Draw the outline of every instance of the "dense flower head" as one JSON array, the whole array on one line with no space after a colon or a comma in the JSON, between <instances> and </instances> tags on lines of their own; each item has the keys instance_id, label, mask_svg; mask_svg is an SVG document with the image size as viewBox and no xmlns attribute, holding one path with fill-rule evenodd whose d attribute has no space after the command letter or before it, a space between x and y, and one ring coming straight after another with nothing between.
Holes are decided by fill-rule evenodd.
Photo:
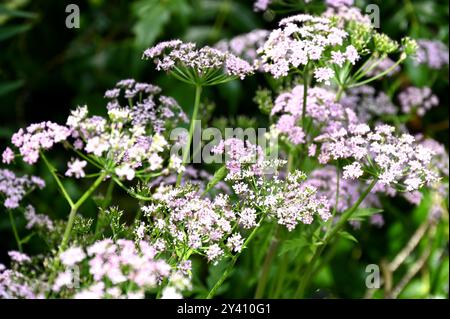
<instances>
[{"instance_id":1,"label":"dense flower head","mask_svg":"<svg viewBox=\"0 0 450 319\"><path fill-rule=\"evenodd\" d=\"M335 26L335 24L332 19L304 14L300 14L280 20L279 28L271 32L268 39L265 43L259 50L261 57L261 63L263 71L271 73L276 78L282 77L287 75L291 68L298 68L306 66L309 63L318 64L323 63L314 70L315 77L318 82L327 82L334 77L334 71L330 67L333 63L340 64L345 60L353 64L360 58L354 46L343 44L348 35L346 31ZM330 57L334 51L334 58Z\"/></svg>"},{"instance_id":2,"label":"dense flower head","mask_svg":"<svg viewBox=\"0 0 450 319\"><path fill-rule=\"evenodd\" d=\"M45 187L45 182L41 178L34 176L22 175L24 176L18 176L13 172L7 169L0 169L0 194L5 199L3 204L6 208L13 209L19 207L20 203L25 195L30 192L34 189L37 188L41 189Z\"/></svg>"},{"instance_id":3,"label":"dense flower head","mask_svg":"<svg viewBox=\"0 0 450 319\"><path fill-rule=\"evenodd\" d=\"M307 90L306 109L305 117L311 118L315 126L320 127L322 131L333 130L349 122L353 123L357 121L355 113L349 108L345 108L339 103L335 103L336 97L334 92L318 87L314 87ZM275 100L274 105L271 111L271 116L279 116L273 129L277 133L287 137L288 141L295 145L306 143L306 136L301 125L301 121L303 110L303 101L304 89L303 85L297 85L292 90L280 94Z\"/></svg>"},{"instance_id":4,"label":"dense flower head","mask_svg":"<svg viewBox=\"0 0 450 319\"><path fill-rule=\"evenodd\" d=\"M2 162L5 164L9 164L14 160L15 156L14 152L8 147L6 147L2 154Z\"/></svg>"},{"instance_id":5,"label":"dense flower head","mask_svg":"<svg viewBox=\"0 0 450 319\"><path fill-rule=\"evenodd\" d=\"M229 40L223 40L219 42L215 45L216 48L224 52L229 52L243 59L252 64L255 63L258 56L257 49L262 46L267 39L270 33L268 30L263 30L257 29L245 34L239 35Z\"/></svg>"},{"instance_id":6,"label":"dense flower head","mask_svg":"<svg viewBox=\"0 0 450 319\"><path fill-rule=\"evenodd\" d=\"M27 255L18 251L9 251L8 254L12 261L18 264L28 263L31 262L31 258Z\"/></svg>"},{"instance_id":7,"label":"dense flower head","mask_svg":"<svg viewBox=\"0 0 450 319\"><path fill-rule=\"evenodd\" d=\"M329 5L327 9L323 14L324 17L329 18L339 18L338 27L343 28L349 23L353 24L353 26L359 28L363 26L369 29L372 28L371 24L371 20L369 16L361 12L359 8L349 5L344 5L343 2L351 2L344 0L332 0L331 2L337 5ZM352 30L358 33L362 30ZM350 36L355 36L354 34L350 34Z\"/></svg>"},{"instance_id":8,"label":"dense flower head","mask_svg":"<svg viewBox=\"0 0 450 319\"><path fill-rule=\"evenodd\" d=\"M429 68L439 70L445 66L449 64L449 53L448 49L445 44L436 40L432 40L420 39L417 41L418 45L418 49L416 53L416 59L418 63L422 64L426 64Z\"/></svg>"},{"instance_id":9,"label":"dense flower head","mask_svg":"<svg viewBox=\"0 0 450 319\"><path fill-rule=\"evenodd\" d=\"M216 196L214 200L207 198L201 198L197 191L188 186L176 188L172 186L160 186L153 195L155 202L151 205L142 207L145 216L149 219L148 229L149 237L157 240L159 249L164 250L185 245L190 249L205 255L210 262L215 262L222 258L226 252L237 251L240 236L233 231L233 223L237 218L230 204L228 196L223 194ZM177 256L181 259L188 256ZM151 237L159 233L157 238ZM228 245L223 243L230 241Z\"/></svg>"},{"instance_id":10,"label":"dense flower head","mask_svg":"<svg viewBox=\"0 0 450 319\"><path fill-rule=\"evenodd\" d=\"M399 93L398 97L402 110L402 112L408 114L412 112L416 113L420 116L424 116L426 112L435 106L439 105L439 100L436 95L433 94L430 88L426 87L422 88L414 87L409 87Z\"/></svg>"},{"instance_id":11,"label":"dense flower head","mask_svg":"<svg viewBox=\"0 0 450 319\"><path fill-rule=\"evenodd\" d=\"M115 172L119 177L131 180L135 177L137 167L149 171L154 171L162 169L164 160L162 153L169 146L163 134L167 128L181 121L185 121L186 117L177 102L172 98L162 95L156 96L162 90L158 87L144 83L138 83L131 79L120 81L114 89L108 91L105 95L109 100L108 107L108 117L93 116L89 117L87 106L79 107L71 113L67 120L67 125L70 129L71 137L75 140L74 147L83 150L88 154L98 157L104 157L115 162ZM74 158L68 165L67 176L84 177L85 162ZM121 91L129 105L120 106Z\"/></svg>"},{"instance_id":12,"label":"dense flower head","mask_svg":"<svg viewBox=\"0 0 450 319\"><path fill-rule=\"evenodd\" d=\"M417 140L421 143L422 146L428 149L432 150L434 155L431 160L431 164L432 168L436 171L438 175L444 178L449 178L449 155L444 145L440 143L435 140L429 138L425 138L422 136L416 136Z\"/></svg>"},{"instance_id":13,"label":"dense flower head","mask_svg":"<svg viewBox=\"0 0 450 319\"><path fill-rule=\"evenodd\" d=\"M248 141L244 141L237 138L230 138L225 140L221 140L212 150L213 154L220 155L224 154L226 166L228 172L226 180L238 180L250 176L258 176L264 173L263 169L264 155L262 148L258 145L255 145Z\"/></svg>"},{"instance_id":14,"label":"dense flower head","mask_svg":"<svg viewBox=\"0 0 450 319\"><path fill-rule=\"evenodd\" d=\"M68 270L59 273L53 285L52 290L59 293L65 289L68 294L77 299L95 298L143 298L146 291L160 285L163 279L170 276L172 269L164 260L156 258L156 250L145 241L135 242L129 240L121 239L114 242L110 239L105 239L96 242L85 249L73 246L61 253L61 261L64 266L69 267L76 265L87 268L87 272L82 272L82 275L92 278L92 284L75 292L72 286L74 280L73 273Z\"/></svg>"},{"instance_id":15,"label":"dense flower head","mask_svg":"<svg viewBox=\"0 0 450 319\"><path fill-rule=\"evenodd\" d=\"M198 49L194 43L184 43L180 40L173 40L160 43L144 52L144 58L151 59L155 62L157 70L171 71L179 79L191 84L212 85L225 82L237 78L243 79L248 75L253 74L253 68L247 61L243 60L228 52L223 52L217 49L206 46Z\"/></svg>"},{"instance_id":16,"label":"dense flower head","mask_svg":"<svg viewBox=\"0 0 450 319\"><path fill-rule=\"evenodd\" d=\"M162 90L160 87L147 83L138 82L133 79L126 79L118 82L113 89L106 91L105 98L109 100L107 106L108 114L112 120L121 120L125 122L129 121L136 126L142 126L151 131L161 133L167 129L171 128L179 122L187 122L187 117L176 100L171 97L167 96L161 94ZM123 106L121 100L125 102Z\"/></svg>"},{"instance_id":17,"label":"dense flower head","mask_svg":"<svg viewBox=\"0 0 450 319\"><path fill-rule=\"evenodd\" d=\"M308 177L305 184L316 188L320 196L324 196L335 207L337 212L343 212L350 208L358 199L360 197L363 187L359 181L342 179L337 184L337 171L335 167L331 166L325 166L325 167L314 170ZM372 193L361 203L361 207L376 207L380 205L379 201L374 193ZM338 193L337 206L336 205L336 197ZM337 191L339 186L339 192Z\"/></svg>"},{"instance_id":18,"label":"dense flower head","mask_svg":"<svg viewBox=\"0 0 450 319\"><path fill-rule=\"evenodd\" d=\"M12 136L12 142L19 150L23 160L29 164L35 164L39 158L39 152L42 150L47 150L51 148L56 144L65 140L70 136L70 131L67 127L59 125L55 123L47 121L48 122L43 122L29 125L26 129L21 129Z\"/></svg>"},{"instance_id":19,"label":"dense flower head","mask_svg":"<svg viewBox=\"0 0 450 319\"><path fill-rule=\"evenodd\" d=\"M0 264L0 299L39 299L43 298L43 295L37 291L36 286L31 279L24 274L16 270L12 269L8 269L2 264Z\"/></svg>"},{"instance_id":20,"label":"dense flower head","mask_svg":"<svg viewBox=\"0 0 450 319\"><path fill-rule=\"evenodd\" d=\"M351 162L344 167L343 178L356 179L367 173L376 177L381 185L393 185L404 191L416 191L426 184L431 185L438 181L438 176L429 168L433 155L433 151L415 142L415 138L407 133L398 136L394 135L395 128L387 125L377 125L373 131L367 124L357 124L331 132L316 137L315 141L321 143L319 161L324 164L334 160L343 159Z\"/></svg>"},{"instance_id":21,"label":"dense flower head","mask_svg":"<svg viewBox=\"0 0 450 319\"><path fill-rule=\"evenodd\" d=\"M267 206L273 209L273 214L277 220L278 224L285 225L290 230L294 229L298 223L309 224L313 222L314 215L318 215L322 220L326 221L331 217L329 203L325 196L318 196L316 188L302 184L306 178L305 174L299 171L292 172L287 174L285 182L281 184L279 192L273 194L281 200L281 195L285 199L280 201L276 204ZM267 199L270 203L270 194Z\"/></svg>"},{"instance_id":22,"label":"dense flower head","mask_svg":"<svg viewBox=\"0 0 450 319\"><path fill-rule=\"evenodd\" d=\"M282 160L272 160L266 159L258 147L250 143L232 137L220 143L215 151L220 154L224 153L228 155L225 166L228 170L227 180L232 184L233 191L241 199L234 207L239 225L245 229L249 229L257 226L260 220L266 216L271 219L275 219L279 224L284 225L291 231L300 223L307 224L312 223L316 214L323 220L327 220L330 216L328 201L323 197L318 197L316 188L303 185L306 175L299 171L288 174L284 180L279 177L279 168L287 163ZM271 174L264 173L269 167Z\"/></svg>"},{"instance_id":23,"label":"dense flower head","mask_svg":"<svg viewBox=\"0 0 450 319\"><path fill-rule=\"evenodd\" d=\"M315 187L305 184L306 175L300 171L296 171L287 175L285 179L282 179L277 175L271 177L267 176L259 176L254 180L251 178L245 178L240 181L234 181L233 188L235 192L241 199L242 204L239 210L239 223L245 228L251 228L257 225L260 216L267 216L271 219L274 219L278 224L283 225L290 231L294 229L299 223L306 224L311 224L317 214L324 222L331 217L328 200L323 196L319 196Z\"/></svg>"}]
</instances>

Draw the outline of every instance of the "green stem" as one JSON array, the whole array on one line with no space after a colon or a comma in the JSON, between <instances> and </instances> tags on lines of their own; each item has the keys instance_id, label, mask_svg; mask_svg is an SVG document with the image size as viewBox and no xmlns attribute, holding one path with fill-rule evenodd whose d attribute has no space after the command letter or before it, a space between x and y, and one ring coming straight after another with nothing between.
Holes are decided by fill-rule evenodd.
<instances>
[{"instance_id":1,"label":"green stem","mask_svg":"<svg viewBox=\"0 0 450 319\"><path fill-rule=\"evenodd\" d=\"M279 276L278 276L274 292L270 298L276 299L279 298L280 294L281 293L287 272L288 265L289 261L288 258L288 254L284 254L282 259L281 268L279 272Z\"/></svg>"},{"instance_id":2,"label":"green stem","mask_svg":"<svg viewBox=\"0 0 450 319\"><path fill-rule=\"evenodd\" d=\"M303 96L302 115L301 119L302 121L302 126L304 130L306 126L306 112L307 100L308 80L308 66L307 64L303 73L303 87L304 85ZM305 134L307 133L306 131Z\"/></svg>"},{"instance_id":3,"label":"green stem","mask_svg":"<svg viewBox=\"0 0 450 319\"><path fill-rule=\"evenodd\" d=\"M190 122L190 126L188 139L186 143L186 145L183 152L183 162L182 160L183 165L186 165L187 163L188 158L190 154L190 148L192 141L193 135L195 128L195 123L197 116L200 103L200 101L202 90L202 86L200 85L196 85L194 107L192 115ZM177 186L181 185L181 180L183 175L183 171L178 174L176 185Z\"/></svg>"},{"instance_id":4,"label":"green stem","mask_svg":"<svg viewBox=\"0 0 450 319\"><path fill-rule=\"evenodd\" d=\"M8 209L9 216L13 232L18 248L21 253L22 251L22 244L17 230L14 218L11 210Z\"/></svg>"},{"instance_id":5,"label":"green stem","mask_svg":"<svg viewBox=\"0 0 450 319\"><path fill-rule=\"evenodd\" d=\"M361 82L359 82L349 85L348 88L352 88L361 86L365 84L369 83L382 77L390 72L402 62L407 58L405 56L401 56L398 61L389 68L375 76L372 77Z\"/></svg>"},{"instance_id":6,"label":"green stem","mask_svg":"<svg viewBox=\"0 0 450 319\"><path fill-rule=\"evenodd\" d=\"M334 208L333 215L337 212L338 208L339 200L340 182L340 175L339 166L337 166L336 169L336 193L335 204Z\"/></svg>"},{"instance_id":7,"label":"green stem","mask_svg":"<svg viewBox=\"0 0 450 319\"><path fill-rule=\"evenodd\" d=\"M266 286L269 273L279 242L279 238L278 237L280 229L279 225L277 223L275 232L275 236L270 245L269 250L265 258L263 265L262 273L259 281L258 282L257 288L255 294L255 299L259 299L263 297L264 291Z\"/></svg>"},{"instance_id":8,"label":"green stem","mask_svg":"<svg viewBox=\"0 0 450 319\"><path fill-rule=\"evenodd\" d=\"M55 180L61 192L71 207L75 204L73 202L72 200L68 194L62 183L60 179L56 173L56 168L50 164L45 155L43 152L40 152L40 155L44 161L48 169Z\"/></svg>"},{"instance_id":9,"label":"green stem","mask_svg":"<svg viewBox=\"0 0 450 319\"><path fill-rule=\"evenodd\" d=\"M59 248L59 252L64 251L68 243L73 226L76 214L79 208L92 194L99 186L103 181L107 174L108 173L104 171L94 182L86 192L81 196L77 202L71 205L71 209L66 227L64 233L62 241Z\"/></svg>"},{"instance_id":10,"label":"green stem","mask_svg":"<svg viewBox=\"0 0 450 319\"><path fill-rule=\"evenodd\" d=\"M215 295L218 289L229 275L237 260L241 254L243 250L243 248L244 250L257 232L262 221L262 218L256 227L255 227L249 236L245 241L242 248L241 252L238 253L233 256L229 264L223 273L221 277L216 283L210 291L207 296L206 299L212 299Z\"/></svg>"},{"instance_id":11,"label":"green stem","mask_svg":"<svg viewBox=\"0 0 450 319\"><path fill-rule=\"evenodd\" d=\"M344 87L343 85L339 85L339 87L336 97L336 102L340 102L339 101L341 98L344 91Z\"/></svg>"},{"instance_id":12,"label":"green stem","mask_svg":"<svg viewBox=\"0 0 450 319\"><path fill-rule=\"evenodd\" d=\"M333 228L325 236L322 244L315 252L311 260L308 265L304 275L297 290L295 295L299 298L303 298L306 289L308 285L312 275L315 270L314 267L323 252L325 248L339 231L345 225L348 220L358 208L362 202L370 192L378 181L375 178L360 196L353 206L343 214ZM329 221L332 222L332 220Z\"/></svg>"}]
</instances>

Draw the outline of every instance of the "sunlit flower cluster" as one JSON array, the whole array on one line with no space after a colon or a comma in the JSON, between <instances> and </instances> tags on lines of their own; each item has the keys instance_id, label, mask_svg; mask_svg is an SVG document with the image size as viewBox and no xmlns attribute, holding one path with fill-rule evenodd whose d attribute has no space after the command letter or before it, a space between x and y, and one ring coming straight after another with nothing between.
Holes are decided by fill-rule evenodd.
<instances>
[{"instance_id":1,"label":"sunlit flower cluster","mask_svg":"<svg viewBox=\"0 0 450 319\"><path fill-rule=\"evenodd\" d=\"M302 14L280 20L279 28L273 31L264 45L260 49L262 66L263 70L270 73L276 78L282 77L286 76L291 69L303 68L310 63L317 66L314 70L315 79L319 82L323 82L328 83L330 79L334 77L335 73L331 64L342 65L345 61L353 64L359 59L359 55L355 48L351 45L345 45L343 41L347 38L348 33L342 29L335 26L335 24L331 19Z\"/></svg>"},{"instance_id":2,"label":"sunlit flower cluster","mask_svg":"<svg viewBox=\"0 0 450 319\"><path fill-rule=\"evenodd\" d=\"M144 52L144 58L154 60L157 70L171 71L179 79L192 84L211 85L237 78L243 79L248 75L253 74L253 67L246 61L241 59L230 53L221 51L217 49L209 47L205 47L198 49L194 43L184 43L180 40L173 40L160 43Z\"/></svg>"},{"instance_id":3,"label":"sunlit flower cluster","mask_svg":"<svg viewBox=\"0 0 450 319\"><path fill-rule=\"evenodd\" d=\"M157 251L144 240L138 243L128 240L119 239L115 244L111 239L106 239L94 243L85 250L75 246L69 248L61 254L61 262L68 269L59 273L52 287L53 292L67 293L77 299L118 298L144 298L145 292L160 285L163 279L169 277L171 273L171 268L165 261L156 258ZM87 268L87 273L80 271L79 275L88 276L92 283L86 287L81 287L75 290L74 283L77 279L70 268L76 265Z\"/></svg>"}]
</instances>

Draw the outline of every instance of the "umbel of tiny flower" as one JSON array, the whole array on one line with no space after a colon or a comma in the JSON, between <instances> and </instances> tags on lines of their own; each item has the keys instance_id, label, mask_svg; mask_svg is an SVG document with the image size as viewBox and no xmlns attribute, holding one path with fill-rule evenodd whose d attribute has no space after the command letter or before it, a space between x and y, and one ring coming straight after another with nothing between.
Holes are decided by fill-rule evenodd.
<instances>
[{"instance_id":1,"label":"umbel of tiny flower","mask_svg":"<svg viewBox=\"0 0 450 319\"><path fill-rule=\"evenodd\" d=\"M180 40L174 40L159 43L155 46L144 51L143 58L148 59L152 59L156 65L156 69L170 72L176 78L186 83L198 86L209 86L216 85L240 78L243 79L254 72L253 68L247 61L243 60L228 52L223 52L217 49L206 46L199 49L194 43L184 43Z\"/></svg>"},{"instance_id":2,"label":"umbel of tiny flower","mask_svg":"<svg viewBox=\"0 0 450 319\"><path fill-rule=\"evenodd\" d=\"M417 143L414 137L408 134L394 135L395 128L388 125L377 125L373 131L367 124L350 125L348 129L343 128L323 134L315 139L316 142L322 143L318 160L323 164L338 159L349 160L349 164L344 166L343 179L354 179L362 177L366 173L377 179L379 184L394 187L401 191L406 191L410 192L418 190L426 185L432 185L440 180L437 174L431 170L431 161L434 154L433 150Z\"/></svg>"}]
</instances>

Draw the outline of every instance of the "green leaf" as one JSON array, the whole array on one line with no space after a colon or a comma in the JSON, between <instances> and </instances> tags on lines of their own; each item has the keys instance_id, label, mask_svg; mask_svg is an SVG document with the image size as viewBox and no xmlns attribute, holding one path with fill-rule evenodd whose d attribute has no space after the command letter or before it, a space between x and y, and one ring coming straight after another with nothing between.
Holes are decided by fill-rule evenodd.
<instances>
[{"instance_id":1,"label":"green leaf","mask_svg":"<svg viewBox=\"0 0 450 319\"><path fill-rule=\"evenodd\" d=\"M20 240L21 244L25 244L29 242L29 240L36 234L33 232L31 233L27 236L24 238L23 238Z\"/></svg>"},{"instance_id":2,"label":"green leaf","mask_svg":"<svg viewBox=\"0 0 450 319\"><path fill-rule=\"evenodd\" d=\"M151 46L160 34L170 17L170 11L164 4L157 1L138 1L133 7L135 14L138 18L137 23L133 27L133 31L135 35L135 42L138 47L143 48Z\"/></svg>"},{"instance_id":3,"label":"green leaf","mask_svg":"<svg viewBox=\"0 0 450 319\"><path fill-rule=\"evenodd\" d=\"M4 15L13 17L24 18L36 18L37 16L37 14L35 13L19 10L9 8L4 5L0 5L0 15Z\"/></svg>"},{"instance_id":4,"label":"green leaf","mask_svg":"<svg viewBox=\"0 0 450 319\"><path fill-rule=\"evenodd\" d=\"M0 29L0 41L3 41L18 34L28 31L31 27L33 25L29 24L23 24L19 25L5 26Z\"/></svg>"},{"instance_id":5,"label":"green leaf","mask_svg":"<svg viewBox=\"0 0 450 319\"><path fill-rule=\"evenodd\" d=\"M222 166L221 168L216 171L213 177L209 182L204 192L205 193L207 193L209 191L216 185L225 178L228 172L226 166Z\"/></svg>"},{"instance_id":6,"label":"green leaf","mask_svg":"<svg viewBox=\"0 0 450 319\"><path fill-rule=\"evenodd\" d=\"M345 231L341 231L340 233L339 231L339 235L346 239L347 239L356 243L358 243L358 241L354 236L349 233Z\"/></svg>"},{"instance_id":7,"label":"green leaf","mask_svg":"<svg viewBox=\"0 0 450 319\"><path fill-rule=\"evenodd\" d=\"M383 212L383 209L377 208L358 208L349 220L360 221L377 213Z\"/></svg>"},{"instance_id":8,"label":"green leaf","mask_svg":"<svg viewBox=\"0 0 450 319\"><path fill-rule=\"evenodd\" d=\"M302 248L309 246L310 243L304 237L300 237L298 238L284 241L280 249L279 256L283 255L289 252L293 252L295 256L299 253Z\"/></svg>"},{"instance_id":9,"label":"green leaf","mask_svg":"<svg viewBox=\"0 0 450 319\"><path fill-rule=\"evenodd\" d=\"M2 82L0 84L0 96L6 95L7 94L19 88L24 84L24 80L22 79L14 81Z\"/></svg>"}]
</instances>

